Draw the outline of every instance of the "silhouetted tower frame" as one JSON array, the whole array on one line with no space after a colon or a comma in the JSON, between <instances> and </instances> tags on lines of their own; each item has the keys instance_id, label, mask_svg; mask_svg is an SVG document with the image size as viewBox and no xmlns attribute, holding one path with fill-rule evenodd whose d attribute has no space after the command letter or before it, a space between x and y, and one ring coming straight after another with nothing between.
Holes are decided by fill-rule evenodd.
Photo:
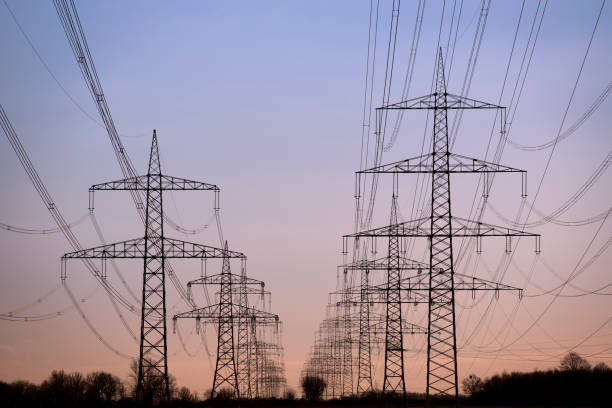
<instances>
[{"instance_id":1,"label":"silhouetted tower frame","mask_svg":"<svg viewBox=\"0 0 612 408\"><path fill-rule=\"evenodd\" d=\"M144 191L146 195L145 237L100 246L65 254L62 258L62 279L66 278L66 260L71 259L102 259L102 272L106 271L105 260L120 258L143 259L143 280L137 387L136 391L138 400L144 399L144 385L161 382L163 400L168 400L169 395L167 352L166 295L165 281L166 260L170 258L197 258L201 259L230 257L235 258L245 258L244 254L236 252L228 252L221 249L166 237L164 233L163 190L194 190L213 191L215 195L215 206L217 208L219 188L215 185L186 179L163 175L161 169L157 136L154 129L151 147L147 174L120 180L94 185L90 189L89 208L93 213L94 205L94 192L103 190Z\"/></svg>"},{"instance_id":2,"label":"silhouetted tower frame","mask_svg":"<svg viewBox=\"0 0 612 408\"><path fill-rule=\"evenodd\" d=\"M359 307L359 331L358 354L358 367L357 394L363 394L373 390L372 372L371 353L372 349L371 345L370 314L370 303L368 293L370 268L365 267L361 271L361 275L360 290L361 288Z\"/></svg>"},{"instance_id":3,"label":"silhouetted tower frame","mask_svg":"<svg viewBox=\"0 0 612 408\"><path fill-rule=\"evenodd\" d=\"M174 315L173 320L175 321L180 318L196 318L197 328L202 322L217 325L217 356L211 398L215 398L222 385L227 384L237 399L243 396L240 390L246 388L251 390L251 364L240 360L238 347L234 339L234 329L238 326L238 336L240 336L241 323L248 322L247 331L252 327L252 336L256 335L255 325L279 324L279 316L251 307L245 306L246 301L244 297L250 293L266 294L264 282L247 277L245 273L244 264L241 275L232 274L228 258L224 259L221 274L205 276L188 282L186 291L191 295L193 285L220 285L219 303ZM240 363L247 365L243 369L248 370L246 377L240 376L241 370ZM243 345L248 349L251 340L255 341L255 339L247 339L247 343ZM239 295L239 303L234 302L233 296ZM226 242L224 251L229 254ZM259 288L259 292L252 290L254 287ZM242 381L248 381L244 385Z\"/></svg>"},{"instance_id":4,"label":"silhouetted tower frame","mask_svg":"<svg viewBox=\"0 0 612 408\"><path fill-rule=\"evenodd\" d=\"M404 368L404 355L402 325L402 307L400 288L401 279L400 262L400 240L396 231L397 227L397 198L395 188L392 199L390 222L392 230L389 236L388 245L388 261L386 295L386 308L385 355L385 362L384 373L383 392L400 392L404 395L406 391L405 387Z\"/></svg>"},{"instance_id":5,"label":"silhouetted tower frame","mask_svg":"<svg viewBox=\"0 0 612 408\"><path fill-rule=\"evenodd\" d=\"M223 384L228 384L235 392L237 398L240 398L240 391L238 385L236 358L234 351L235 347L234 338L232 286L229 257L224 257L223 260L221 278L218 323L218 342L216 363L211 397L215 395L215 391L220 390ZM226 240L224 251L228 250L227 242Z\"/></svg>"},{"instance_id":6,"label":"silhouetted tower frame","mask_svg":"<svg viewBox=\"0 0 612 408\"><path fill-rule=\"evenodd\" d=\"M426 173L432 175L430 213L429 217L414 220L345 236L357 238L368 237L378 238L405 237L428 237L430 252L428 292L428 300L427 395L428 401L431 396L451 397L456 401L458 394L454 282L453 247L452 242L454 237L476 237L477 251L481 250L480 238L488 236L506 236L506 250L511 251L511 236L535 236L536 254L540 248L539 235L451 216L450 173L484 173L483 196L487 197L490 184L489 174L504 172L520 173L522 177L522 196L526 197L526 172L514 168L450 153L447 118L448 110L465 109L494 109L502 111L501 129L504 133L505 107L447 93L444 75L444 67L441 48L437 59L436 88L432 94L377 108L379 131L382 125L381 119L383 110L434 110L434 118L432 152L428 154L401 161L383 165L357 172L358 177L365 173L393 174L395 178L399 173ZM355 186L362 185L359 179Z\"/></svg>"}]
</instances>

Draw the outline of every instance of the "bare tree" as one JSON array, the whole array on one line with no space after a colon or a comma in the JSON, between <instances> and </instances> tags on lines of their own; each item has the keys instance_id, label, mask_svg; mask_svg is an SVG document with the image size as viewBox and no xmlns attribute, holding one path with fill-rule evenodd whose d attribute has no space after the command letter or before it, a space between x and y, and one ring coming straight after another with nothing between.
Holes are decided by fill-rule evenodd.
<instances>
[{"instance_id":1,"label":"bare tree","mask_svg":"<svg viewBox=\"0 0 612 408\"><path fill-rule=\"evenodd\" d=\"M285 390L284 397L285 399L293 401L296 397L296 392L292 388L288 388Z\"/></svg>"},{"instance_id":2,"label":"bare tree","mask_svg":"<svg viewBox=\"0 0 612 408\"><path fill-rule=\"evenodd\" d=\"M560 370L565 371L590 370L591 366L589 362L577 353L572 351L567 354L561 361L560 366Z\"/></svg>"},{"instance_id":3,"label":"bare tree","mask_svg":"<svg viewBox=\"0 0 612 408\"><path fill-rule=\"evenodd\" d=\"M305 398L311 401L315 401L319 399L322 395L327 385L325 381L321 378L316 376L310 376L308 375L302 378L301 385Z\"/></svg>"},{"instance_id":4,"label":"bare tree","mask_svg":"<svg viewBox=\"0 0 612 408\"><path fill-rule=\"evenodd\" d=\"M484 383L481 378L473 374L463 379L462 384L462 388L465 393L469 395L472 395L479 392L483 390Z\"/></svg>"},{"instance_id":5,"label":"bare tree","mask_svg":"<svg viewBox=\"0 0 612 408\"><path fill-rule=\"evenodd\" d=\"M87 375L86 380L86 396L89 401L104 401L106 404L117 400L124 396L125 392L124 386L119 378L111 374L103 372L94 372Z\"/></svg>"},{"instance_id":6,"label":"bare tree","mask_svg":"<svg viewBox=\"0 0 612 408\"><path fill-rule=\"evenodd\" d=\"M186 387L181 387L178 392L177 395L176 399L183 403L191 403L198 402L199 400L197 393L193 393Z\"/></svg>"},{"instance_id":7,"label":"bare tree","mask_svg":"<svg viewBox=\"0 0 612 408\"><path fill-rule=\"evenodd\" d=\"M235 395L234 390L230 388L226 387L216 391L214 398L214 399L219 400L224 400L222 401L230 400L234 399Z\"/></svg>"},{"instance_id":8,"label":"bare tree","mask_svg":"<svg viewBox=\"0 0 612 408\"><path fill-rule=\"evenodd\" d=\"M154 370L151 367L145 370L143 377L142 392L143 403L146 405L153 406L165 403L162 399L164 391L163 388L163 381L161 377L152 375ZM132 395L136 397L138 378L138 363L135 359L131 362L130 367L129 382ZM175 377L172 375L168 375L169 397L171 400L177 391L177 386Z\"/></svg>"},{"instance_id":9,"label":"bare tree","mask_svg":"<svg viewBox=\"0 0 612 408\"><path fill-rule=\"evenodd\" d=\"M61 370L59 371L53 371L48 379L43 382L40 387L42 397L50 407L60 407L81 406L85 398L86 383L81 373L72 373L68 374Z\"/></svg>"},{"instance_id":10,"label":"bare tree","mask_svg":"<svg viewBox=\"0 0 612 408\"><path fill-rule=\"evenodd\" d=\"M600 362L593 367L593 371L602 372L609 371L610 369L610 367L604 362Z\"/></svg>"}]
</instances>

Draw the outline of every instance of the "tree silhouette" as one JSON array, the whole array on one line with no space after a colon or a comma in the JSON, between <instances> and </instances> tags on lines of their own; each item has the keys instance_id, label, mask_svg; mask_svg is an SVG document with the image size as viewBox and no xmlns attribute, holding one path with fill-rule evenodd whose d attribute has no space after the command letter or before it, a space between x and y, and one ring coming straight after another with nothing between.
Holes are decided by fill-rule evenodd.
<instances>
[{"instance_id":1,"label":"tree silhouette","mask_svg":"<svg viewBox=\"0 0 612 408\"><path fill-rule=\"evenodd\" d=\"M109 404L121 398L125 395L125 389L120 379L117 377L111 374L103 372L94 372L87 375L86 380L86 398L89 404L95 404L100 406Z\"/></svg>"},{"instance_id":2,"label":"tree silhouette","mask_svg":"<svg viewBox=\"0 0 612 408\"><path fill-rule=\"evenodd\" d=\"M593 371L600 372L604 372L609 371L611 370L609 366L604 362L600 362L593 367Z\"/></svg>"},{"instance_id":3,"label":"tree silhouette","mask_svg":"<svg viewBox=\"0 0 612 408\"><path fill-rule=\"evenodd\" d=\"M53 371L48 379L43 382L40 387L40 393L42 398L45 402L45 406L54 407L75 407L82 406L86 395L86 382L82 374L78 373L72 373L68 374L62 370L58 371Z\"/></svg>"},{"instance_id":4,"label":"tree silhouette","mask_svg":"<svg viewBox=\"0 0 612 408\"><path fill-rule=\"evenodd\" d=\"M197 395L197 393L192 393L189 388L185 387L181 387L178 391L177 394L176 399L182 403L194 403L199 401L199 399Z\"/></svg>"},{"instance_id":5,"label":"tree silhouette","mask_svg":"<svg viewBox=\"0 0 612 408\"><path fill-rule=\"evenodd\" d=\"M475 375L470 375L462 380L462 388L465 393L469 395L472 395L479 392L483 390L483 382L481 378Z\"/></svg>"},{"instance_id":6,"label":"tree silhouette","mask_svg":"<svg viewBox=\"0 0 612 408\"><path fill-rule=\"evenodd\" d=\"M0 400L3 406L24 408L29 407L40 407L39 399L40 400L39 386L26 381L16 381L10 384L0 382Z\"/></svg>"},{"instance_id":7,"label":"tree silhouette","mask_svg":"<svg viewBox=\"0 0 612 408\"><path fill-rule=\"evenodd\" d=\"M301 385L305 398L311 401L315 401L319 399L323 393L327 385L325 381L321 377L307 375L302 378Z\"/></svg>"},{"instance_id":8,"label":"tree silhouette","mask_svg":"<svg viewBox=\"0 0 612 408\"><path fill-rule=\"evenodd\" d=\"M295 400L296 396L295 390L294 390L291 388L287 388L285 391L284 395L284 399L291 400L291 401Z\"/></svg>"},{"instance_id":9,"label":"tree silhouette","mask_svg":"<svg viewBox=\"0 0 612 408\"><path fill-rule=\"evenodd\" d=\"M560 366L560 370L565 371L590 370L591 367L589 362L585 359L575 352L569 352L561 361Z\"/></svg>"},{"instance_id":10,"label":"tree silhouette","mask_svg":"<svg viewBox=\"0 0 612 408\"><path fill-rule=\"evenodd\" d=\"M152 375L152 368L147 368L143 376L143 388L142 403L146 406L156 406L165 403L163 400L163 381L161 377ZM131 394L135 399L136 395L138 378L138 363L135 359L131 361L130 366L129 382ZM168 379L169 389L169 398L172 399L177 391L176 379L173 375L169 375Z\"/></svg>"}]
</instances>

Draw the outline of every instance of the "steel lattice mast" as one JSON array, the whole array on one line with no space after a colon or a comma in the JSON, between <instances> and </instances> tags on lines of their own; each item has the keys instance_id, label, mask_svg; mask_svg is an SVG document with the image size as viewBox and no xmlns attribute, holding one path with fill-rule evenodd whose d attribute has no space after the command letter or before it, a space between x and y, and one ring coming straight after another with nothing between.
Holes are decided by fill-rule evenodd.
<instances>
[{"instance_id":1,"label":"steel lattice mast","mask_svg":"<svg viewBox=\"0 0 612 408\"><path fill-rule=\"evenodd\" d=\"M263 358L268 358L267 354L270 348L262 347L261 340L257 338L257 327L275 326L278 333L279 316L248 306L248 294L270 295L264 289L264 282L247 277L244 266L240 275L231 273L229 257L224 259L221 273L200 278L189 282L187 292L191 295L193 285L220 285L219 303L174 315L174 322L181 318L196 318L196 329L202 322L215 325L217 329L217 356L211 398L215 398L223 385L227 385L235 398L244 398L259 397L264 393L271 393L270 388L262 378L262 373L265 368ZM280 367L275 358L266 359L267 365L273 364ZM226 243L225 253L230 254ZM279 343L276 348L282 349ZM238 342L234 341L237 334ZM238 297L238 303L233 300Z\"/></svg>"},{"instance_id":2,"label":"steel lattice mast","mask_svg":"<svg viewBox=\"0 0 612 408\"><path fill-rule=\"evenodd\" d=\"M358 369L357 394L363 394L373 390L371 356L370 319L370 305L368 293L369 281L369 275L370 271L367 267L361 270L360 294L359 305L359 330L358 353Z\"/></svg>"},{"instance_id":3,"label":"steel lattice mast","mask_svg":"<svg viewBox=\"0 0 612 408\"><path fill-rule=\"evenodd\" d=\"M163 248L163 211L161 169L156 131L154 131L150 155L147 177L145 235L145 250L143 280L141 318L140 344L137 393L142 395L146 376L161 377L165 395L169 398L169 389L167 359L167 345L165 273L165 260Z\"/></svg>"},{"instance_id":4,"label":"steel lattice mast","mask_svg":"<svg viewBox=\"0 0 612 408\"><path fill-rule=\"evenodd\" d=\"M430 221L432 234L430 240L429 308L428 321L427 376L427 395L432 390L437 393L458 395L456 332L455 312L453 252L451 229L451 208L449 162L448 157L449 151L446 88L442 55L440 51L437 67L433 138L431 204ZM433 273L437 268L440 273Z\"/></svg>"},{"instance_id":5,"label":"steel lattice mast","mask_svg":"<svg viewBox=\"0 0 612 408\"><path fill-rule=\"evenodd\" d=\"M239 385L238 389L240 394L244 397L251 398L252 394L250 376L251 373L249 361L249 322L247 316L241 316L238 322L238 337L237 352L238 356L237 379ZM241 306L248 307L248 292L246 282L246 271L244 267L241 272L241 277L239 297L239 303Z\"/></svg>"},{"instance_id":6,"label":"steel lattice mast","mask_svg":"<svg viewBox=\"0 0 612 408\"><path fill-rule=\"evenodd\" d=\"M389 235L388 248L388 261L386 295L386 329L385 352L385 370L383 387L383 391L401 392L405 395L404 362L402 327L402 318L400 284L401 280L399 236L395 230L397 229L397 198L394 192L392 200L390 223L393 229Z\"/></svg>"},{"instance_id":7,"label":"steel lattice mast","mask_svg":"<svg viewBox=\"0 0 612 408\"><path fill-rule=\"evenodd\" d=\"M144 237L96 247L65 254L62 258L62 279L66 278L65 262L69 259L88 259L97 258L103 261L102 271L106 270L105 266L106 259L121 258L142 258L144 263L141 316L140 346L138 366L137 399L153 398L153 392L157 392L159 400L168 400L169 395L167 352L166 301L165 279L167 258L246 258L242 253L225 251L217 248L169 238L164 235L163 190L203 190L214 191L217 195L220 189L215 185L165 175L161 173L157 136L154 130L152 141L147 174L95 185L90 188L90 211L93 211L93 192L103 190L146 191L146 220Z\"/></svg>"},{"instance_id":8,"label":"steel lattice mast","mask_svg":"<svg viewBox=\"0 0 612 408\"><path fill-rule=\"evenodd\" d=\"M525 172L514 168L450 153L447 119L448 110L463 109L498 109L502 111L502 134L504 130L504 107L447 93L444 74L444 67L441 49L437 60L436 84L435 93L378 108L379 112L383 110L434 110L433 143L432 153L358 172L358 177L367 173L379 174L384 173L396 175L400 173L426 173L432 175L430 216L402 223L393 222L388 226L344 236L358 239L363 237L388 238L409 237L425 237L429 239L429 252L430 256L428 282L419 281L419 289L427 291L428 315L427 396L437 396L457 398L458 394L455 307L454 293L456 289L453 259L453 237L474 237L477 241L477 252L481 249L480 238L488 236L506 236L506 250L511 251L511 236L532 236L536 238L536 252L539 252L539 235L451 216L450 173L484 173L484 197L488 197L489 173L506 172L522 173L522 197L526 196L526 181ZM462 281L463 286L472 290L497 290L496 283L473 279L472 283ZM420 292L410 289L410 293L415 296ZM389 291L390 287L378 288ZM358 179L357 186L362 183Z\"/></svg>"},{"instance_id":9,"label":"steel lattice mast","mask_svg":"<svg viewBox=\"0 0 612 408\"><path fill-rule=\"evenodd\" d=\"M211 395L214 396L216 390L220 390L223 384L228 384L235 393L238 399L240 395L237 375L236 360L234 352L234 331L233 318L232 295L232 284L229 257L224 256L222 268L220 288L220 296L218 322L218 341L216 365L215 370L212 391ZM228 250L227 242L226 240L224 251Z\"/></svg>"}]
</instances>

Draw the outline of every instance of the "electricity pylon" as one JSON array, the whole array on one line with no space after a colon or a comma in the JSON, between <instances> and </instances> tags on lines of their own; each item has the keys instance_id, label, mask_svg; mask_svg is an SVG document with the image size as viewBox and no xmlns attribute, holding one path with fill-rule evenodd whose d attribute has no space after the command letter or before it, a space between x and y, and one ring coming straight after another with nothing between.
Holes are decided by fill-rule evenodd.
<instances>
[{"instance_id":1,"label":"electricity pylon","mask_svg":"<svg viewBox=\"0 0 612 408\"><path fill-rule=\"evenodd\" d=\"M174 322L181 318L191 318L196 319L197 328L202 322L216 325L218 332L217 355L211 398L215 398L223 385L229 386L235 398L241 398L241 390L247 389L247 397L250 389L250 365L247 359L240 359L234 338L234 329L237 322L240 336L241 323L248 322L254 328L256 324L279 324L279 316L247 306L245 298L248 293L247 286L261 288L259 293L264 294L264 282L246 277L244 272L239 275L231 273L229 250L226 242L223 253L228 255L223 257L222 270L220 274L201 277L188 283L188 293L190 293L193 285L220 285L219 303L174 315ZM243 339L241 347L248 348L248 339ZM235 304L233 297L238 294L241 300ZM240 374L241 373L245 373L244 377Z\"/></svg>"},{"instance_id":2,"label":"electricity pylon","mask_svg":"<svg viewBox=\"0 0 612 408\"><path fill-rule=\"evenodd\" d=\"M511 236L532 236L536 238L536 252L539 252L539 235L455 217L451 215L450 173L484 173L485 179L483 196L488 196L489 174L505 172L522 173L522 196L526 196L525 172L511 167L450 153L447 119L448 110L465 109L497 109L502 111L502 133L505 107L447 93L441 49L438 55L435 93L380 107L376 111L393 110L433 110L434 116L432 153L357 172L359 178L363 174L394 174L394 178L401 173L426 173L432 175L430 213L428 217L390 225L345 236L356 238L366 237L396 239L410 237L424 237L429 239L429 268L428 281L424 288L427 292L428 314L427 381L427 397L449 397L457 400L458 394L455 307L455 276L453 258L453 237L476 237L478 251L481 247L480 238L488 236L506 236L506 249L511 251ZM395 368L396 359L384 364ZM378 122L379 133L382 128L382 122ZM397 331L396 327L389 326L389 330ZM386 353L395 359L395 354ZM393 271L391 264L388 270Z\"/></svg>"},{"instance_id":3,"label":"electricity pylon","mask_svg":"<svg viewBox=\"0 0 612 408\"><path fill-rule=\"evenodd\" d=\"M96 258L102 260L102 272L106 270L105 263L107 259L122 258L142 258L144 263L141 316L140 345L138 366L137 399L151 398L152 386L162 400L168 400L169 394L167 355L166 294L165 280L166 274L166 263L168 258L245 258L244 254L166 237L164 233L163 190L197 190L212 191L218 194L219 188L215 185L164 175L161 172L157 135L154 129L151 147L147 174L95 185L90 188L90 211L93 211L93 192L104 190L122 190L133 191L138 190L146 192L146 217L144 237L113 243L65 254L62 258L62 279L66 278L65 262L69 259Z\"/></svg>"},{"instance_id":4,"label":"electricity pylon","mask_svg":"<svg viewBox=\"0 0 612 408\"><path fill-rule=\"evenodd\" d=\"M391 229L388 244L388 261L386 295L386 316L385 361L383 391L400 392L405 396L404 359L404 350L403 345L401 297L400 286L401 282L400 259L400 242L397 230L397 197L394 192L392 199L391 214L390 221Z\"/></svg>"},{"instance_id":5,"label":"electricity pylon","mask_svg":"<svg viewBox=\"0 0 612 408\"><path fill-rule=\"evenodd\" d=\"M359 326L357 394L363 394L373 390L373 385L371 359L371 325L370 309L371 305L378 303L376 298L370 299L372 292L376 291L369 281L370 273L381 270L388 271L390 262L394 264L398 276L391 279L396 281L392 295L395 297L395 302L401 304L406 302L400 297L401 283L401 271L414 270L419 274L428 267L428 265L400 257L396 254L396 259L391 261L389 256L382 258L370 260L360 260L340 266L346 275L350 271L359 271L361 275L361 280L359 288L359 298L355 300L354 289L344 291L350 302L357 302L359 306ZM388 297L390 290L384 289L385 305L389 301ZM384 330L385 342L388 340L386 334L388 330ZM401 309L396 313L401 320ZM386 327L388 320L386 316L384 322ZM392 289L388 283L385 287ZM402 338L398 344L404 343ZM399 334L403 337L403 331ZM396 209L394 209L396 218Z\"/></svg>"}]
</instances>

